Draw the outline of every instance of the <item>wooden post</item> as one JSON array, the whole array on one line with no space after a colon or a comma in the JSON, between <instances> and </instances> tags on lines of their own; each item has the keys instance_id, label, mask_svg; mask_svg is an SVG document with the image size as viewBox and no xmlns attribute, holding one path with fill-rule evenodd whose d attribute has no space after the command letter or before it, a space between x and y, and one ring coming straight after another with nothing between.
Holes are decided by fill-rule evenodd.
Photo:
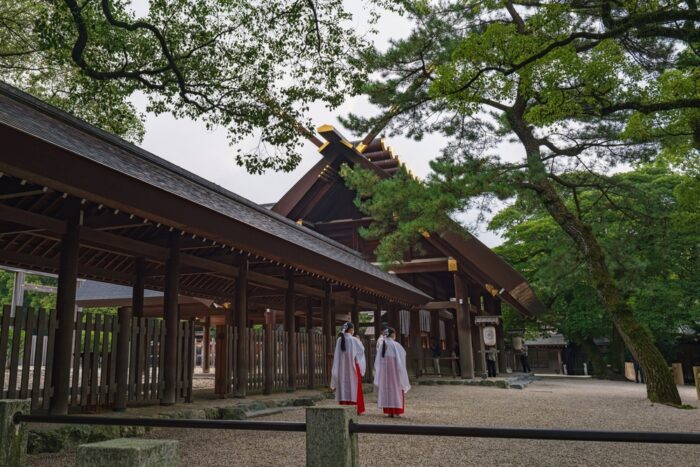
<instances>
[{"instance_id":1,"label":"wooden post","mask_svg":"<svg viewBox=\"0 0 700 467\"><path fill-rule=\"evenodd\" d=\"M172 405L176 403L177 385L177 364L178 342L179 312L178 300L179 292L179 249L180 233L173 231L170 235L168 241L169 252L165 267L164 308L165 334L165 342L163 355L164 363L164 384L160 404L165 405Z\"/></svg>"},{"instance_id":2,"label":"wooden post","mask_svg":"<svg viewBox=\"0 0 700 467\"><path fill-rule=\"evenodd\" d=\"M324 284L324 297L322 307L322 315L324 335L326 336L325 361L328 378L329 383L330 379L331 364L334 347L335 342L333 332L335 328L335 317L331 309L332 293L330 284L326 282Z\"/></svg>"},{"instance_id":3,"label":"wooden post","mask_svg":"<svg viewBox=\"0 0 700 467\"><path fill-rule=\"evenodd\" d=\"M220 398L224 398L228 392L227 377L227 368L229 364L228 358L231 353L228 348L228 343L226 337L226 324L222 325L217 325L215 333L216 356L215 365L215 392Z\"/></svg>"},{"instance_id":4,"label":"wooden post","mask_svg":"<svg viewBox=\"0 0 700 467\"><path fill-rule=\"evenodd\" d=\"M56 309L57 325L53 357L52 384L54 389L50 400L49 413L55 415L67 414L69 397L70 383L71 354L75 324L75 303L80 235L81 214L79 200L71 198L68 203L69 213L66 222L66 233L62 235L57 290Z\"/></svg>"},{"instance_id":5,"label":"wooden post","mask_svg":"<svg viewBox=\"0 0 700 467\"><path fill-rule=\"evenodd\" d=\"M238 336L237 341L237 385L235 393L235 397L242 398L247 396L248 374L249 348L248 344L247 283L249 264L247 256L240 255L238 264L239 266L239 276L236 285L236 324Z\"/></svg>"},{"instance_id":6,"label":"wooden post","mask_svg":"<svg viewBox=\"0 0 700 467\"><path fill-rule=\"evenodd\" d=\"M694 366L693 368L694 380L696 388L697 396L698 400L700 400L700 366Z\"/></svg>"},{"instance_id":7,"label":"wooden post","mask_svg":"<svg viewBox=\"0 0 700 467\"><path fill-rule=\"evenodd\" d=\"M401 340L400 317L398 306L393 303L389 305L388 315L389 314L388 318L389 326L393 328L396 332L397 340Z\"/></svg>"},{"instance_id":8,"label":"wooden post","mask_svg":"<svg viewBox=\"0 0 700 467\"><path fill-rule=\"evenodd\" d=\"M311 390L316 387L316 361L314 339L313 341L314 334L312 330L313 328L313 307L311 298L308 298L307 303L306 328L308 343L308 386Z\"/></svg>"},{"instance_id":9,"label":"wooden post","mask_svg":"<svg viewBox=\"0 0 700 467\"><path fill-rule=\"evenodd\" d=\"M455 347L455 340L456 322L455 313L450 310L446 310L449 314L453 316L453 319L445 320L445 337L448 356L451 357Z\"/></svg>"},{"instance_id":10,"label":"wooden post","mask_svg":"<svg viewBox=\"0 0 700 467\"><path fill-rule=\"evenodd\" d=\"M125 411L127 406L128 394L128 381L129 359L130 333L131 327L132 309L128 307L120 307L118 310L118 330L116 350L116 379L117 385L113 408L114 411Z\"/></svg>"},{"instance_id":11,"label":"wooden post","mask_svg":"<svg viewBox=\"0 0 700 467\"><path fill-rule=\"evenodd\" d=\"M485 358L482 360L480 353L480 342L482 338L479 327L475 323L470 311L470 323L472 326L472 346L474 358L474 373L478 375L487 374L487 369L485 365ZM470 283L467 290L468 292L470 306L471 305L477 309L475 315L480 315L482 309L480 287L476 284Z\"/></svg>"},{"instance_id":12,"label":"wooden post","mask_svg":"<svg viewBox=\"0 0 700 467\"><path fill-rule=\"evenodd\" d=\"M505 346L504 333L504 325L502 315L502 310L501 308L502 302L500 298L496 298L498 299L494 299L494 311L497 316L501 317L500 324L496 327L497 333L497 347L499 352L498 357L499 368L501 372L505 372L508 366ZM562 367L560 364L560 370Z\"/></svg>"},{"instance_id":13,"label":"wooden post","mask_svg":"<svg viewBox=\"0 0 700 467\"><path fill-rule=\"evenodd\" d=\"M411 356L411 360L413 363L413 367L416 377L418 377L422 374L423 366L420 325L420 310L411 310L410 313L409 333Z\"/></svg>"},{"instance_id":14,"label":"wooden post","mask_svg":"<svg viewBox=\"0 0 700 467\"><path fill-rule=\"evenodd\" d=\"M377 340L380 336L382 332L381 317L381 306L378 302L374 311L374 324L375 340Z\"/></svg>"},{"instance_id":15,"label":"wooden post","mask_svg":"<svg viewBox=\"0 0 700 467\"><path fill-rule=\"evenodd\" d=\"M462 378L474 379L474 359L472 350L471 329L471 322L469 314L468 290L463 280L459 275L455 273L454 278L455 296L457 301L456 316L457 337L459 344L460 374Z\"/></svg>"},{"instance_id":16,"label":"wooden post","mask_svg":"<svg viewBox=\"0 0 700 467\"><path fill-rule=\"evenodd\" d=\"M351 313L351 321L355 327L355 334L360 337L361 333L360 327L359 308L359 299L357 291L353 291L352 295L353 299L353 303Z\"/></svg>"},{"instance_id":17,"label":"wooden post","mask_svg":"<svg viewBox=\"0 0 700 467\"><path fill-rule=\"evenodd\" d=\"M133 316L139 318L143 318L144 304L145 278L145 259L140 257L135 259L134 282L132 290L132 304Z\"/></svg>"},{"instance_id":18,"label":"wooden post","mask_svg":"<svg viewBox=\"0 0 700 467\"><path fill-rule=\"evenodd\" d=\"M288 342L287 373L288 377L287 386L287 392L293 392L296 390L297 372L297 362L298 358L297 351L297 338L295 322L295 280L293 270L289 269L286 272L286 277L288 284L285 297L285 327L287 332Z\"/></svg>"},{"instance_id":19,"label":"wooden post","mask_svg":"<svg viewBox=\"0 0 700 467\"><path fill-rule=\"evenodd\" d=\"M264 346L263 359L264 371L263 394L271 394L272 392L274 379L274 331L276 319L275 312L271 310L267 310L264 315L265 316L264 337Z\"/></svg>"},{"instance_id":20,"label":"wooden post","mask_svg":"<svg viewBox=\"0 0 700 467\"><path fill-rule=\"evenodd\" d=\"M211 329L211 317L207 316L204 321L203 337L202 348L202 369L203 373L210 373L210 357L211 337L210 333Z\"/></svg>"}]
</instances>

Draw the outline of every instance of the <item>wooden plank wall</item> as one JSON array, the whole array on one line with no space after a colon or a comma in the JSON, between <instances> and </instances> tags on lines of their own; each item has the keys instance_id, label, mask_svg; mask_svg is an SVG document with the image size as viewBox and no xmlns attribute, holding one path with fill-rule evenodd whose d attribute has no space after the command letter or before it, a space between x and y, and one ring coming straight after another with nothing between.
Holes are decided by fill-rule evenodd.
<instances>
[{"instance_id":1,"label":"wooden plank wall","mask_svg":"<svg viewBox=\"0 0 700 467\"><path fill-rule=\"evenodd\" d=\"M52 390L50 379L56 327L55 311L17 307L13 317L9 306L4 306L0 318L0 370L0 399L31 398L32 410L47 409ZM77 311L74 333L70 382L70 406L90 410L100 407L108 407L113 404L116 391L116 368L118 321L116 316ZM163 361L161 354L165 334L162 319L132 318L129 355L128 401L160 400L163 384ZM191 402L193 381L194 323L190 321L182 321L179 326L178 339L178 397Z\"/></svg>"},{"instance_id":2,"label":"wooden plank wall","mask_svg":"<svg viewBox=\"0 0 700 467\"><path fill-rule=\"evenodd\" d=\"M287 372L288 358L288 343L287 332L282 330L273 330L273 343L274 355L273 366L274 372L273 387L273 391L280 392L286 391L288 376Z\"/></svg>"},{"instance_id":3,"label":"wooden plank wall","mask_svg":"<svg viewBox=\"0 0 700 467\"><path fill-rule=\"evenodd\" d=\"M247 329L249 336L248 342L249 350L249 365L248 386L247 390L252 393L262 392L264 383L264 339L265 331L262 329L251 329Z\"/></svg>"},{"instance_id":4,"label":"wooden plank wall","mask_svg":"<svg viewBox=\"0 0 700 467\"><path fill-rule=\"evenodd\" d=\"M308 386L309 368L309 355L308 351L309 345L309 334L305 332L298 332L296 341L297 343L297 378L296 382L297 388L304 388Z\"/></svg>"}]
</instances>

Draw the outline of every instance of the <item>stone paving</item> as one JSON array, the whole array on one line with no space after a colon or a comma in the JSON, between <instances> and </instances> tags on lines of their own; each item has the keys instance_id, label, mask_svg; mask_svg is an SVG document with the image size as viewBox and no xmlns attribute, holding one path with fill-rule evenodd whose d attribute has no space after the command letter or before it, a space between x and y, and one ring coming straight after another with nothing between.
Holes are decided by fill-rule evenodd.
<instances>
[{"instance_id":1,"label":"stone paving","mask_svg":"<svg viewBox=\"0 0 700 467\"><path fill-rule=\"evenodd\" d=\"M683 401L697 409L678 409L646 401L644 386L632 383L591 380L545 379L532 383L521 390L503 390L493 387L458 385L416 385L406 396L406 417L398 419L385 418L376 407L376 397L373 393L366 396L368 412L359 419L364 423L435 424L480 426L661 431L700 431L700 413L694 387L680 388ZM458 438L420 437L360 434L360 465L375 466L451 465L500 466L621 465L637 466L668 465L700 465L700 446L665 445ZM175 439L179 441L182 465L216 466L239 465L254 466L305 465L305 442L303 433L251 432L246 431L154 429L144 437L154 439ZM70 451L58 454L30 455L29 466L50 466L74 465L75 453ZM304 421L304 409L298 408L264 417L265 420ZM333 404L332 400L320 400L318 405Z\"/></svg>"}]
</instances>

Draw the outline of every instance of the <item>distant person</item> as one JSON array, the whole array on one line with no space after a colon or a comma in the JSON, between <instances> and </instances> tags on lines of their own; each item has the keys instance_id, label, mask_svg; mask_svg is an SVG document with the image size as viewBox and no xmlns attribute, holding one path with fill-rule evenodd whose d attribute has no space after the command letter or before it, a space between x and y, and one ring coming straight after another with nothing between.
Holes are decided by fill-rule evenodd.
<instances>
[{"instance_id":1,"label":"distant person","mask_svg":"<svg viewBox=\"0 0 700 467\"><path fill-rule=\"evenodd\" d=\"M519 356L523 372L527 373L531 373L532 371L529 364L528 359L528 349L526 345L523 345L523 346L519 353Z\"/></svg>"},{"instance_id":2,"label":"distant person","mask_svg":"<svg viewBox=\"0 0 700 467\"><path fill-rule=\"evenodd\" d=\"M461 376L460 352L459 344L460 343L456 342L454 348L454 349L452 357L456 360L452 360L455 362L456 368L456 372Z\"/></svg>"},{"instance_id":3,"label":"distant person","mask_svg":"<svg viewBox=\"0 0 700 467\"><path fill-rule=\"evenodd\" d=\"M635 377L635 383L642 383L644 382L644 378L642 369L638 361L633 357L632 356L632 361L634 369Z\"/></svg>"},{"instance_id":4,"label":"distant person","mask_svg":"<svg viewBox=\"0 0 700 467\"><path fill-rule=\"evenodd\" d=\"M441 350L440 340L436 338L434 341L432 349L432 355L435 373L439 376L441 375L440 360L441 354L442 348Z\"/></svg>"},{"instance_id":5,"label":"distant person","mask_svg":"<svg viewBox=\"0 0 700 467\"><path fill-rule=\"evenodd\" d=\"M359 416L365 412L365 408L362 389L362 377L365 373L366 368L365 353L364 347L360 340L354 336L354 327L352 323L348 322L344 324L337 340L334 354L330 387L335 390L336 398L340 405L356 405Z\"/></svg>"},{"instance_id":6,"label":"distant person","mask_svg":"<svg viewBox=\"0 0 700 467\"><path fill-rule=\"evenodd\" d=\"M496 365L497 351L495 347L491 346L486 352L486 356L487 370L488 377L497 377L496 369Z\"/></svg>"},{"instance_id":7,"label":"distant person","mask_svg":"<svg viewBox=\"0 0 700 467\"><path fill-rule=\"evenodd\" d=\"M379 408L383 409L383 412L391 417L399 416L405 412L405 393L409 391L411 387L406 368L406 352L403 348L395 339L396 333L393 328L387 328L384 332L384 337L381 348L376 355L375 362L374 384L378 389L377 402Z\"/></svg>"}]
</instances>

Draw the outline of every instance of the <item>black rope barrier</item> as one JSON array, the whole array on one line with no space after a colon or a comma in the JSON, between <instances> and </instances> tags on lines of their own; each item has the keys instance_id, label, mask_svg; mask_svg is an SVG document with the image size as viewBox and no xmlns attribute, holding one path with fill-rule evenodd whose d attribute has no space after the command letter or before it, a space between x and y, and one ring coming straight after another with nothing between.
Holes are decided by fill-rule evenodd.
<instances>
[{"instance_id":1,"label":"black rope barrier","mask_svg":"<svg viewBox=\"0 0 700 467\"><path fill-rule=\"evenodd\" d=\"M17 413L14 417L14 423L40 423L63 424L110 425L174 428L223 429L270 431L281 431L306 432L306 424L302 422L268 421L226 420L184 419L125 417L108 417L77 415L32 415Z\"/></svg>"},{"instance_id":2,"label":"black rope barrier","mask_svg":"<svg viewBox=\"0 0 700 467\"><path fill-rule=\"evenodd\" d=\"M676 444L700 444L700 433L674 432L642 432L620 431L570 430L518 428L493 428L425 425L363 424L350 422L350 433L407 435L463 437L486 438L528 439L547 440L582 441L613 442Z\"/></svg>"},{"instance_id":3,"label":"black rope barrier","mask_svg":"<svg viewBox=\"0 0 700 467\"><path fill-rule=\"evenodd\" d=\"M349 428L350 433L460 437L547 440L641 443L676 444L700 444L700 433L676 432L643 432L517 428L495 428L425 425L369 424L357 423L350 421ZM33 415L18 413L14 415L14 423L39 423L136 426L171 428L220 429L303 432L307 431L305 422L226 420L181 419L126 417L108 417L77 415Z\"/></svg>"}]
</instances>

